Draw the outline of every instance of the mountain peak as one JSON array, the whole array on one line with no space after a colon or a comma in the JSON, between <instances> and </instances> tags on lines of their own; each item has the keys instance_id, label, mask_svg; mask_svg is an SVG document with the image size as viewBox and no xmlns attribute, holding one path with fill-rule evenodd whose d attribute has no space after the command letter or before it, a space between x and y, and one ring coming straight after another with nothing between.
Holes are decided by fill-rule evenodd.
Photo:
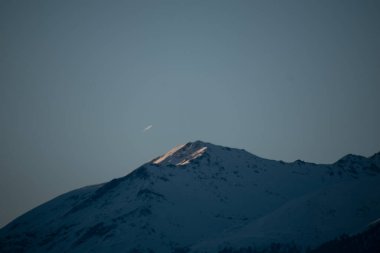
<instances>
[{"instance_id":1,"label":"mountain peak","mask_svg":"<svg viewBox=\"0 0 380 253\"><path fill-rule=\"evenodd\" d=\"M345 164L359 162L365 160L366 160L366 158L362 156L353 154L348 154L344 156L336 162L334 163L341 164Z\"/></svg>"},{"instance_id":2,"label":"mountain peak","mask_svg":"<svg viewBox=\"0 0 380 253\"><path fill-rule=\"evenodd\" d=\"M370 159L348 154L338 166L324 165L312 165L298 161L294 163L283 163L258 157L241 149L231 148L198 141L193 141L176 147L159 157L143 165L124 177L115 179L107 183L78 189L60 196L34 209L15 220L0 230L0 252L95 252L107 253L114 252L175 252L222 252L225 246L236 248L252 247L261 252L269 252L274 244L279 245L283 252L296 246L301 248L312 247L343 234L353 234L379 218L380 208L379 201L380 183L379 154Z\"/></svg>"},{"instance_id":3,"label":"mountain peak","mask_svg":"<svg viewBox=\"0 0 380 253\"><path fill-rule=\"evenodd\" d=\"M171 165L182 166L187 164L191 161L203 155L210 146L211 144L206 143L201 141L197 141L193 142L189 142L185 144L179 145L173 148L163 155L152 161L153 164L167 165Z\"/></svg>"},{"instance_id":4,"label":"mountain peak","mask_svg":"<svg viewBox=\"0 0 380 253\"><path fill-rule=\"evenodd\" d=\"M374 160L379 160L380 162L380 152L378 152L374 154L370 157L368 158Z\"/></svg>"}]
</instances>

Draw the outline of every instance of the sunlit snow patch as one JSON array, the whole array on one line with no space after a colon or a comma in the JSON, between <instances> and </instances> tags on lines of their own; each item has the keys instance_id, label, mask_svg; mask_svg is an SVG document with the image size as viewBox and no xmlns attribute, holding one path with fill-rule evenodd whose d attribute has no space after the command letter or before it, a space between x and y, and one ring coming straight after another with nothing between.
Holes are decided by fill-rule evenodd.
<instances>
[{"instance_id":1,"label":"sunlit snow patch","mask_svg":"<svg viewBox=\"0 0 380 253\"><path fill-rule=\"evenodd\" d=\"M178 166L182 166L188 164L193 160L203 155L207 149L207 148L204 143L198 142L192 142L194 143L189 143L182 145L177 146L162 156L153 161L154 164L161 164L166 165L170 164Z\"/></svg>"},{"instance_id":2,"label":"sunlit snow patch","mask_svg":"<svg viewBox=\"0 0 380 253\"><path fill-rule=\"evenodd\" d=\"M185 159L175 165L185 165L189 163L190 161L195 159L199 157L206 151L207 147L204 147L200 149L195 151L194 153L190 154L189 158L187 159Z\"/></svg>"}]
</instances>

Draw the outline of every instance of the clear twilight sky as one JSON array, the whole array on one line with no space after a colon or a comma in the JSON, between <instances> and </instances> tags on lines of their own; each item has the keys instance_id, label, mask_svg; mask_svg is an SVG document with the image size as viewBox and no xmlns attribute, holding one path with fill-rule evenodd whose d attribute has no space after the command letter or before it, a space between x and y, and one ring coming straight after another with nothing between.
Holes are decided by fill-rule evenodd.
<instances>
[{"instance_id":1,"label":"clear twilight sky","mask_svg":"<svg viewBox=\"0 0 380 253\"><path fill-rule=\"evenodd\" d=\"M224 1L186 0L164 1L94 1L90 0L68 1L21 1L1 0L0 5L0 227L26 211L62 193L87 185L99 183L120 177L178 144L199 140L226 146L242 148L259 156L276 160L293 161L297 159L319 163L331 163L348 153L369 156L380 151L380 1L336 1L330 0L270 1Z\"/></svg>"}]
</instances>

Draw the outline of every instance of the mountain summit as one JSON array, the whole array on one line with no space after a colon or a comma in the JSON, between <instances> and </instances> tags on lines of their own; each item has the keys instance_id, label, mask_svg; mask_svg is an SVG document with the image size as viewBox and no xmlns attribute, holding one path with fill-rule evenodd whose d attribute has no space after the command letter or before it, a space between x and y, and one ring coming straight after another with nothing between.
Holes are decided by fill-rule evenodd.
<instances>
[{"instance_id":1,"label":"mountain summit","mask_svg":"<svg viewBox=\"0 0 380 253\"><path fill-rule=\"evenodd\" d=\"M172 149L165 154L156 159L155 158L152 162L155 164L170 165L168 164L179 166L188 164L193 160L203 155L209 146L213 145L211 144L207 144L203 142L199 141L195 141L197 142L189 142L189 143L177 146Z\"/></svg>"},{"instance_id":2,"label":"mountain summit","mask_svg":"<svg viewBox=\"0 0 380 253\"><path fill-rule=\"evenodd\" d=\"M302 162L287 163L260 158L243 150L219 146L213 144L197 141L178 146L136 169L124 177L115 179L103 184L84 187L64 194L30 211L16 219L0 230L0 252L206 252L215 253L227 248L251 247L255 249L265 249L271 245L289 245L301 249L313 247L344 234L358 233L380 218L380 161L377 154L369 158L349 155L330 165L320 165Z\"/></svg>"}]
</instances>

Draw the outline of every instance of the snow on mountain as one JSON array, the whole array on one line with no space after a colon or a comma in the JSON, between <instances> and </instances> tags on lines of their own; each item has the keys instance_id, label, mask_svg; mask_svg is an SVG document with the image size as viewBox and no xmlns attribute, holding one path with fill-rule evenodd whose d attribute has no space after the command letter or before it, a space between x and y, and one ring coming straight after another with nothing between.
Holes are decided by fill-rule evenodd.
<instances>
[{"instance_id":1,"label":"snow on mountain","mask_svg":"<svg viewBox=\"0 0 380 253\"><path fill-rule=\"evenodd\" d=\"M188 164L193 160L201 156L205 152L207 148L207 144L198 141L193 143L189 143L185 145L180 145L174 148L162 156L152 161L154 165L155 164L170 165L168 164L175 165L184 165Z\"/></svg>"},{"instance_id":2,"label":"snow on mountain","mask_svg":"<svg viewBox=\"0 0 380 253\"><path fill-rule=\"evenodd\" d=\"M334 238L344 233L356 233L380 217L380 164L379 153L369 158L349 155L330 165L319 165L298 161L287 163L260 158L245 151L197 141L178 146L163 155L143 165L126 176L103 184L86 187L64 194L34 209L15 220L0 230L0 252L135 252L173 252L177 249L187 249L193 252L216 252L223 247L228 246L236 247L249 246L265 247L273 242L287 243L292 241L303 247L316 245Z\"/></svg>"}]
</instances>

